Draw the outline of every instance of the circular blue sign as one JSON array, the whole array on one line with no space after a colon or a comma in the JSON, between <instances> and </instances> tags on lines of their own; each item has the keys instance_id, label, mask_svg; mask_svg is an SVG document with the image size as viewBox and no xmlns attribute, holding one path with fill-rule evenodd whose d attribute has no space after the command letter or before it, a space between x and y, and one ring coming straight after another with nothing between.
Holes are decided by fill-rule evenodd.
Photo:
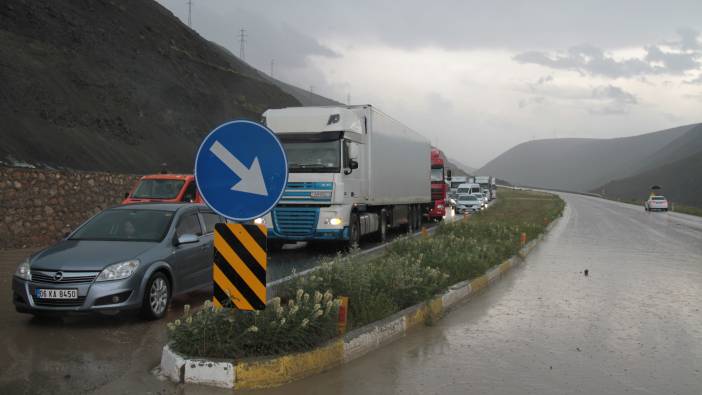
<instances>
[{"instance_id":1,"label":"circular blue sign","mask_svg":"<svg viewBox=\"0 0 702 395\"><path fill-rule=\"evenodd\" d=\"M195 175L197 186L205 203L220 215L235 221L248 221L265 215L276 205L282 196L287 182L288 169L286 156L282 145L274 133L263 125L250 121L238 120L226 123L214 129L204 140L198 150L195 161Z\"/></svg>"}]
</instances>

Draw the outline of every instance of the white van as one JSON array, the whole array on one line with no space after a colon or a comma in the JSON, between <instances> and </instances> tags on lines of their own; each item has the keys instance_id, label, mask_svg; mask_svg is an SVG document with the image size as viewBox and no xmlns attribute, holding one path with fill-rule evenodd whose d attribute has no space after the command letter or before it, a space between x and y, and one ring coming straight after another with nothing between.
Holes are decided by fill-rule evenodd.
<instances>
[{"instance_id":1,"label":"white van","mask_svg":"<svg viewBox=\"0 0 702 395\"><path fill-rule=\"evenodd\" d=\"M476 183L465 183L458 186L457 192L459 195L464 194L473 195L471 194L479 193L481 192L480 187L480 185Z\"/></svg>"}]
</instances>

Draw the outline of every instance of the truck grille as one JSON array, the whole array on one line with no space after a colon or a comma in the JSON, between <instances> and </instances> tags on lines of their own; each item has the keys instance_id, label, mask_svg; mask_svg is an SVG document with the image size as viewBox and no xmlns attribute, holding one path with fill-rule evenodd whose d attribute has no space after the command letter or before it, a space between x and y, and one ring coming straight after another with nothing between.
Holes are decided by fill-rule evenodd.
<instances>
[{"instance_id":1,"label":"truck grille","mask_svg":"<svg viewBox=\"0 0 702 395\"><path fill-rule=\"evenodd\" d=\"M431 199L434 201L439 200L443 200L444 198L443 192L441 191L432 191L431 194Z\"/></svg>"},{"instance_id":2,"label":"truck grille","mask_svg":"<svg viewBox=\"0 0 702 395\"><path fill-rule=\"evenodd\" d=\"M281 235L298 236L303 236L311 234L315 232L319 214L319 209L312 207L278 207L273 210L273 219L275 231Z\"/></svg>"},{"instance_id":3,"label":"truck grille","mask_svg":"<svg viewBox=\"0 0 702 395\"><path fill-rule=\"evenodd\" d=\"M39 283L63 284L64 283L91 283L97 276L100 272L80 272L60 271L61 275L57 276L58 271L31 270L31 274L32 282Z\"/></svg>"}]
</instances>

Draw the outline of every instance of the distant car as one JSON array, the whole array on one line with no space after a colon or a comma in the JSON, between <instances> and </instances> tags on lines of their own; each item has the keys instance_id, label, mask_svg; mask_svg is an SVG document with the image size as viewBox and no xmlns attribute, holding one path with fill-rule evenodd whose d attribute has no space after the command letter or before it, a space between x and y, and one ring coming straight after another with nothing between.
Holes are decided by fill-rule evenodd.
<instances>
[{"instance_id":1,"label":"distant car","mask_svg":"<svg viewBox=\"0 0 702 395\"><path fill-rule=\"evenodd\" d=\"M144 203L124 205L104 210L84 223L63 240L33 255L18 266L12 282L14 304L18 312L35 314L50 313L139 310L146 319L158 319L165 315L172 296L207 286L212 283L213 235L214 225L224 220L204 205L187 203L165 204Z\"/></svg>"},{"instance_id":2,"label":"distant car","mask_svg":"<svg viewBox=\"0 0 702 395\"><path fill-rule=\"evenodd\" d=\"M488 198L482 193L473 193L472 195L476 196L481 202L481 207L483 207L483 208L487 207L488 202Z\"/></svg>"},{"instance_id":3,"label":"distant car","mask_svg":"<svg viewBox=\"0 0 702 395\"><path fill-rule=\"evenodd\" d=\"M469 212L474 213L480 211L482 207L482 202L480 198L474 195L464 194L458 196L456 210L458 214Z\"/></svg>"},{"instance_id":4,"label":"distant car","mask_svg":"<svg viewBox=\"0 0 702 395\"><path fill-rule=\"evenodd\" d=\"M644 202L644 207L646 211L668 211L669 205L668 200L663 196L655 195L649 197L649 199Z\"/></svg>"}]
</instances>

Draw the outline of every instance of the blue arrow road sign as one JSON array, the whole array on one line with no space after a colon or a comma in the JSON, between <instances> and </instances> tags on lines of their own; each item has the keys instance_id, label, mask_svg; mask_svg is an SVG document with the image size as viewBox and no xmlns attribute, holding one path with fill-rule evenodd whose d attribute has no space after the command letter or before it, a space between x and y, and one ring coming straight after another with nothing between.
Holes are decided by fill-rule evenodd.
<instances>
[{"instance_id":1,"label":"blue arrow road sign","mask_svg":"<svg viewBox=\"0 0 702 395\"><path fill-rule=\"evenodd\" d=\"M209 207L221 215L234 221L247 221L265 215L277 204L283 194L287 180L287 160L284 149L274 133L264 126L251 121L239 120L226 123L213 130L200 145L195 161L195 176L199 192Z\"/></svg>"}]
</instances>

